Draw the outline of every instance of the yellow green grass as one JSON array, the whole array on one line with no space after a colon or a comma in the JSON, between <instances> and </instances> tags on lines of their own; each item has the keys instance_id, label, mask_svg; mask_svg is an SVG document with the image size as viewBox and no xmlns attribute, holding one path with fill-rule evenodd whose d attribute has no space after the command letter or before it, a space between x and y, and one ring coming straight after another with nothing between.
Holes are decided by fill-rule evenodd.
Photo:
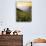
<instances>
[{"instance_id":1,"label":"yellow green grass","mask_svg":"<svg viewBox=\"0 0 46 46\"><path fill-rule=\"evenodd\" d=\"M26 12L19 9L16 9L16 21L19 22L31 22L32 20L32 16L31 12Z\"/></svg>"},{"instance_id":2,"label":"yellow green grass","mask_svg":"<svg viewBox=\"0 0 46 46\"><path fill-rule=\"evenodd\" d=\"M17 8L16 9L16 21L19 22L17 21L22 22L28 22L32 21L32 12L31 11L29 12L24 11ZM26 6L32 8L32 2L18 2L17 1L16 6L20 6L18 7L22 6Z\"/></svg>"}]
</instances>

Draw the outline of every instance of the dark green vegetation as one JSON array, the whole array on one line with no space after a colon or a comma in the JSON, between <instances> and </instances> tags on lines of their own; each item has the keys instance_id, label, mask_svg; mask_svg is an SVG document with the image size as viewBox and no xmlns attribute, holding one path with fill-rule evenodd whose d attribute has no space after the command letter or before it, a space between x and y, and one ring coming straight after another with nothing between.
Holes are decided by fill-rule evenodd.
<instances>
[{"instance_id":1,"label":"dark green vegetation","mask_svg":"<svg viewBox=\"0 0 46 46\"><path fill-rule=\"evenodd\" d=\"M17 8L16 9L16 21L19 22L31 22L32 20L32 16L31 12L29 12L23 11Z\"/></svg>"}]
</instances>

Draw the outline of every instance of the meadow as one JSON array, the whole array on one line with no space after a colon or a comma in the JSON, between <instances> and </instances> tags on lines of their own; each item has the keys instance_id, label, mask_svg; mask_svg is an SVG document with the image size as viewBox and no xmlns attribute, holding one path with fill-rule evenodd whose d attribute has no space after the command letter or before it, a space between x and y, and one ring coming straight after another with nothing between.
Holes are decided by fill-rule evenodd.
<instances>
[{"instance_id":1,"label":"meadow","mask_svg":"<svg viewBox=\"0 0 46 46\"><path fill-rule=\"evenodd\" d=\"M29 6L29 10L25 11L18 8L16 8L16 21L19 22L31 22L32 20L32 13L31 9L32 9L31 3L27 3L29 4L26 6ZM28 5L30 4L30 6ZM23 6L23 8L24 8L24 7Z\"/></svg>"}]
</instances>

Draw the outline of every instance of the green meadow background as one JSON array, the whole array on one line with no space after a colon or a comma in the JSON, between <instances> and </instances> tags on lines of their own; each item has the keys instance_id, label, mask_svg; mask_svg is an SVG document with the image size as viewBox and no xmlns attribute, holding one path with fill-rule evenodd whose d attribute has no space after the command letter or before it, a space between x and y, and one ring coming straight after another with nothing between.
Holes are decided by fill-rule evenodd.
<instances>
[{"instance_id":1,"label":"green meadow background","mask_svg":"<svg viewBox=\"0 0 46 46\"><path fill-rule=\"evenodd\" d=\"M32 2L24 2L28 4L25 6L28 6L30 10L28 11L24 11L18 8L16 8L16 21L19 22L31 22L32 20L32 10L31 12L32 6ZM20 1L20 3L21 3L21 2ZM23 6L23 8L24 8L24 7Z\"/></svg>"}]
</instances>

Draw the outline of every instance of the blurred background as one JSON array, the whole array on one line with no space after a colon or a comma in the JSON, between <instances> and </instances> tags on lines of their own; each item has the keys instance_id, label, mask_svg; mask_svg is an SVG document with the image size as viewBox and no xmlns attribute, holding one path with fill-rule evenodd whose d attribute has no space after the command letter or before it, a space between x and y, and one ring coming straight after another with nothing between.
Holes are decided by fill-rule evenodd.
<instances>
[{"instance_id":1,"label":"blurred background","mask_svg":"<svg viewBox=\"0 0 46 46\"><path fill-rule=\"evenodd\" d=\"M14 0L0 0L0 31L4 29L2 28L6 28L9 27L13 32L13 30L18 29L22 31L23 33L23 43L24 45L28 42L32 41L32 39L40 37L46 38L46 0L32 0L32 14L33 12L32 17L32 22L22 22L24 23L20 22L19 23L15 21L16 17L15 14L16 16L16 6L15 8L16 1Z\"/></svg>"}]
</instances>

